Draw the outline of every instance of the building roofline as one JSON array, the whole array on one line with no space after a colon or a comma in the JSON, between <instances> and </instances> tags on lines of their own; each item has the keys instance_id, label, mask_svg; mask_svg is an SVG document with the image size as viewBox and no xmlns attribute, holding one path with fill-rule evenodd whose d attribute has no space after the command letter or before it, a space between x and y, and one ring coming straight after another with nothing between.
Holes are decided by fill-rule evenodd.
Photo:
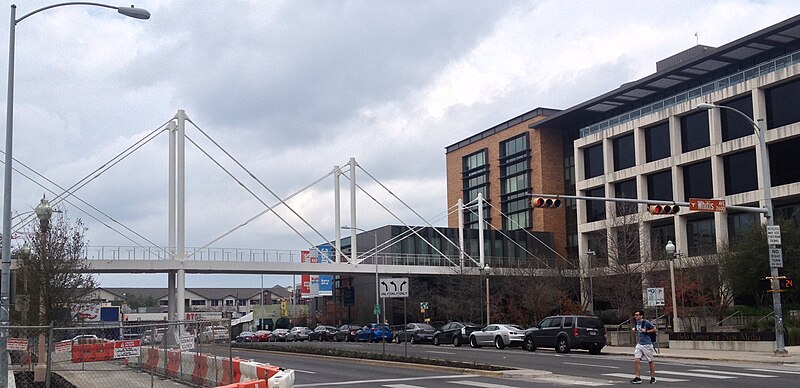
<instances>
[{"instance_id":1,"label":"building roofline","mask_svg":"<svg viewBox=\"0 0 800 388\"><path fill-rule=\"evenodd\" d=\"M557 113L560 110L548 108L539 107L532 110L489 128L479 133L445 147L447 153L455 151L468 145L507 129L520 123L527 121L536 117L543 116L547 117Z\"/></svg>"}]
</instances>

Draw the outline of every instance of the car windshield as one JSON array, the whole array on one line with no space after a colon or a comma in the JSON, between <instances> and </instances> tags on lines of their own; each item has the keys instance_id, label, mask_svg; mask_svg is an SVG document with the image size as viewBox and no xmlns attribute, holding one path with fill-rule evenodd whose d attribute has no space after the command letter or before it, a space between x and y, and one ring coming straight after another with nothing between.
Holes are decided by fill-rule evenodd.
<instances>
[{"instance_id":1,"label":"car windshield","mask_svg":"<svg viewBox=\"0 0 800 388\"><path fill-rule=\"evenodd\" d=\"M432 326L428 324L417 324L418 328L425 330L434 330L436 329Z\"/></svg>"}]
</instances>

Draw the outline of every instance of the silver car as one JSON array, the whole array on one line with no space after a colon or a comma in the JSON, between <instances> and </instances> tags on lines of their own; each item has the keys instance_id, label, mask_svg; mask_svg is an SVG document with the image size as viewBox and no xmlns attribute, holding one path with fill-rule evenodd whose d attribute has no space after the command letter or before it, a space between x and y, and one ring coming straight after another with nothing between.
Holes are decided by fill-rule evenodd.
<instances>
[{"instance_id":1,"label":"silver car","mask_svg":"<svg viewBox=\"0 0 800 388\"><path fill-rule=\"evenodd\" d=\"M470 346L474 348L478 348L482 346L489 346L493 345L498 349L502 349L507 346L522 345L524 340L525 333L525 329L513 324L491 324L480 330L473 331L470 335Z\"/></svg>"}]
</instances>

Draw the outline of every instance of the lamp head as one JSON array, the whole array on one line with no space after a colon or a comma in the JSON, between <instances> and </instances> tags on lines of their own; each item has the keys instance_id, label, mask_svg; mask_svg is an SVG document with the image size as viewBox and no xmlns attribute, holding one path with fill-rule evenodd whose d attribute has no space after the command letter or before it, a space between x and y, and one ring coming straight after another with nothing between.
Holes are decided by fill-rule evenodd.
<instances>
[{"instance_id":1,"label":"lamp head","mask_svg":"<svg viewBox=\"0 0 800 388\"><path fill-rule=\"evenodd\" d=\"M676 252L676 247L672 241L670 239L664 248L669 256L674 256Z\"/></svg>"},{"instance_id":2,"label":"lamp head","mask_svg":"<svg viewBox=\"0 0 800 388\"><path fill-rule=\"evenodd\" d=\"M34 211L37 217L41 221L49 220L53 212L53 210L47 199L43 197L40 202L37 206Z\"/></svg>"},{"instance_id":3,"label":"lamp head","mask_svg":"<svg viewBox=\"0 0 800 388\"><path fill-rule=\"evenodd\" d=\"M705 102L697 105L697 108L703 110L708 110L712 109L717 108L717 105L710 103Z\"/></svg>"},{"instance_id":4,"label":"lamp head","mask_svg":"<svg viewBox=\"0 0 800 388\"><path fill-rule=\"evenodd\" d=\"M145 20L149 19L151 15L147 10L140 8L136 8L132 5L129 7L118 7L117 9L120 14L127 16L132 18Z\"/></svg>"}]
</instances>

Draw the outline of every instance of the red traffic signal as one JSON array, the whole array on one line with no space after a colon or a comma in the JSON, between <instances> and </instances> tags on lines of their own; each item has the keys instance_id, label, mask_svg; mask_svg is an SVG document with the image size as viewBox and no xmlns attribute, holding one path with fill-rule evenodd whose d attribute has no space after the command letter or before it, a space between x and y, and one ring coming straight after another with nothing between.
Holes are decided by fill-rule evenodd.
<instances>
[{"instance_id":1,"label":"red traffic signal","mask_svg":"<svg viewBox=\"0 0 800 388\"><path fill-rule=\"evenodd\" d=\"M779 279L779 285L780 289L789 289L793 288L793 279L789 278L782 278L784 279Z\"/></svg>"},{"instance_id":2,"label":"red traffic signal","mask_svg":"<svg viewBox=\"0 0 800 388\"><path fill-rule=\"evenodd\" d=\"M662 215L675 214L680 211L680 207L676 205L649 205L648 210L651 214L656 215Z\"/></svg>"},{"instance_id":3,"label":"red traffic signal","mask_svg":"<svg viewBox=\"0 0 800 388\"><path fill-rule=\"evenodd\" d=\"M561 200L557 198L544 198L538 197L533 199L532 200L532 206L535 208L557 208L561 206Z\"/></svg>"}]
</instances>

